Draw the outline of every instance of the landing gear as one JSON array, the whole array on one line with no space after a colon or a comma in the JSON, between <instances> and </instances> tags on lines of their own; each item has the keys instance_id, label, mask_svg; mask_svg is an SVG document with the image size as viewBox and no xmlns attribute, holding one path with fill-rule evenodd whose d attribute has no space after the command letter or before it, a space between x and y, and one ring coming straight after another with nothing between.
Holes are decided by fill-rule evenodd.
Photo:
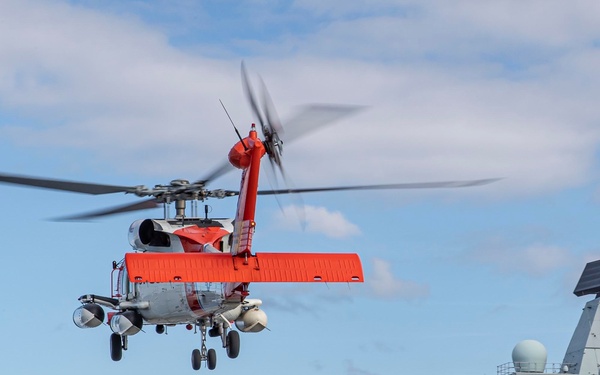
<instances>
[{"instance_id":1,"label":"landing gear","mask_svg":"<svg viewBox=\"0 0 600 375\"><path fill-rule=\"evenodd\" d=\"M207 353L207 366L209 370L214 370L216 367L217 362L216 351L213 349L209 349Z\"/></svg>"},{"instance_id":2,"label":"landing gear","mask_svg":"<svg viewBox=\"0 0 600 375\"><path fill-rule=\"evenodd\" d=\"M192 368L195 370L199 370L203 361L207 361L207 366L209 370L215 370L217 362L216 353L215 349L207 349L206 344L205 345L206 339L207 329L204 322L199 325L201 336L201 349L194 349L191 356ZM214 333L214 328L210 330Z\"/></svg>"},{"instance_id":3,"label":"landing gear","mask_svg":"<svg viewBox=\"0 0 600 375\"><path fill-rule=\"evenodd\" d=\"M199 329L201 334L201 349L193 349L191 358L193 370L198 370L201 368L202 362L206 361L207 369L212 370L216 369L217 360L216 351L213 349L207 349L206 344L205 345L207 335L211 337L221 337L222 345L226 350L228 357L233 359L238 357L240 349L240 341L239 332L228 329L231 327L222 323L216 323L209 329L206 328L213 322L208 320L197 323L196 325Z\"/></svg>"},{"instance_id":4,"label":"landing gear","mask_svg":"<svg viewBox=\"0 0 600 375\"><path fill-rule=\"evenodd\" d=\"M201 366L202 360L202 356L199 349L194 349L192 352L191 361L193 370L199 370Z\"/></svg>"},{"instance_id":5,"label":"landing gear","mask_svg":"<svg viewBox=\"0 0 600 375\"><path fill-rule=\"evenodd\" d=\"M114 361L119 361L122 359L123 341L122 337L118 334L114 333L112 333L110 337L110 351L111 359Z\"/></svg>"},{"instance_id":6,"label":"landing gear","mask_svg":"<svg viewBox=\"0 0 600 375\"><path fill-rule=\"evenodd\" d=\"M233 359L238 357L240 348L240 340L238 331L230 330L226 337L226 349L228 357Z\"/></svg>"}]
</instances>

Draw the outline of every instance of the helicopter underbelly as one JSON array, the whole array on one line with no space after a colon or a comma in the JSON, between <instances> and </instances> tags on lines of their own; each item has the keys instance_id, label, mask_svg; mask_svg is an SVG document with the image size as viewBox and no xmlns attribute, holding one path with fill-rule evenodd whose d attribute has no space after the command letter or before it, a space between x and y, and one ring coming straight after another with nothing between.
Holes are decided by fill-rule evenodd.
<instances>
[{"instance_id":1,"label":"helicopter underbelly","mask_svg":"<svg viewBox=\"0 0 600 375\"><path fill-rule=\"evenodd\" d=\"M203 283L140 283L137 287L137 299L140 301L149 301L149 308L139 310L142 316L148 323L155 324L167 324L190 323L196 322L201 317L212 314L219 309L222 300L220 290L221 284Z\"/></svg>"}]
</instances>

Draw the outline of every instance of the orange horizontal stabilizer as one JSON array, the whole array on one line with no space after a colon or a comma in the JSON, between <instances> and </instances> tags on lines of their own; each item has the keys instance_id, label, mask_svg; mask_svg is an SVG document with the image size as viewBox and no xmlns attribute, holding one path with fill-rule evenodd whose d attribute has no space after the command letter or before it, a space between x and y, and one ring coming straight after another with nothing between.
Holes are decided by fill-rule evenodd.
<instances>
[{"instance_id":1,"label":"orange horizontal stabilizer","mask_svg":"<svg viewBox=\"0 0 600 375\"><path fill-rule=\"evenodd\" d=\"M246 259L225 253L129 253L125 257L126 265L131 282L363 282L364 280L360 259L357 254L305 253L259 253Z\"/></svg>"}]
</instances>

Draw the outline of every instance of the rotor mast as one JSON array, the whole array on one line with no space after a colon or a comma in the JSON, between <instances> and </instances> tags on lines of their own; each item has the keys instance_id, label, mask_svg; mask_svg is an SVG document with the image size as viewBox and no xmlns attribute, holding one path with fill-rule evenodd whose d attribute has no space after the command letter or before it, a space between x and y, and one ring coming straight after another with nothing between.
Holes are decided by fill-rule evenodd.
<instances>
[{"instance_id":1,"label":"rotor mast","mask_svg":"<svg viewBox=\"0 0 600 375\"><path fill-rule=\"evenodd\" d=\"M175 203L176 214L175 218L178 219L184 219L185 215L186 205L186 200L182 199L178 199Z\"/></svg>"}]
</instances>

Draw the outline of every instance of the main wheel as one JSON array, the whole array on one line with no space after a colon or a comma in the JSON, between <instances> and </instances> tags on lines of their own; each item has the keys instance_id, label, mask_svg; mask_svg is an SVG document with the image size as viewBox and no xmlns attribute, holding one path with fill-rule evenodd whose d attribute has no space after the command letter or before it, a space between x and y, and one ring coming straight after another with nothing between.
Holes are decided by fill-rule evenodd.
<instances>
[{"instance_id":1,"label":"main wheel","mask_svg":"<svg viewBox=\"0 0 600 375\"><path fill-rule=\"evenodd\" d=\"M227 334L226 345L226 349L228 357L233 359L238 357L240 348L240 342L239 333L236 331L232 330Z\"/></svg>"},{"instance_id":2,"label":"main wheel","mask_svg":"<svg viewBox=\"0 0 600 375\"><path fill-rule=\"evenodd\" d=\"M202 361L201 354L199 349L194 349L191 356L192 368L195 370L199 370L201 366Z\"/></svg>"},{"instance_id":3,"label":"main wheel","mask_svg":"<svg viewBox=\"0 0 600 375\"><path fill-rule=\"evenodd\" d=\"M213 349L209 349L207 352L207 366L209 370L214 370L216 367L217 362L216 351Z\"/></svg>"},{"instance_id":4,"label":"main wheel","mask_svg":"<svg viewBox=\"0 0 600 375\"><path fill-rule=\"evenodd\" d=\"M115 333L112 333L110 337L110 351L111 359L114 361L120 361L122 358L122 340L121 336Z\"/></svg>"}]
</instances>

